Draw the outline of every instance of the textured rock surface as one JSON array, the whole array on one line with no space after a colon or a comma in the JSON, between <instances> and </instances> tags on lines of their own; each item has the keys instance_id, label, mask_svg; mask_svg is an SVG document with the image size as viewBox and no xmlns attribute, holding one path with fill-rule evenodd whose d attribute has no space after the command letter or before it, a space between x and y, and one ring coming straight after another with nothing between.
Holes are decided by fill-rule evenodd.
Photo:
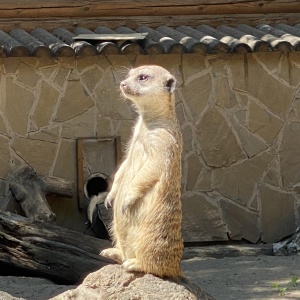
<instances>
[{"instance_id":1,"label":"textured rock surface","mask_svg":"<svg viewBox=\"0 0 300 300\"><path fill-rule=\"evenodd\" d=\"M100 270L90 274L85 278L82 284L75 289L64 292L64 293L53 298L50 300L87 300L100 300L110 299L129 300L133 299L138 300L159 300L157 299L164 300L192 300L196 299L207 300L212 300L214 299L197 286L190 283L186 280L182 280L177 283L159 278L149 274L137 274L125 272L120 265L112 265L104 267Z\"/></svg>"}]
</instances>

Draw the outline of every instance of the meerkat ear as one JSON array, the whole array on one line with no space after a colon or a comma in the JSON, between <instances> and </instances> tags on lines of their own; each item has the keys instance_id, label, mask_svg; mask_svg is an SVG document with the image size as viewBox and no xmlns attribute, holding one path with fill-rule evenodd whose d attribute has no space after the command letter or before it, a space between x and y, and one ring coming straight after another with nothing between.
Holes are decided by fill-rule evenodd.
<instances>
[{"instance_id":1,"label":"meerkat ear","mask_svg":"<svg viewBox=\"0 0 300 300\"><path fill-rule=\"evenodd\" d=\"M169 93L173 93L175 89L176 85L176 81L173 77L171 78L170 78L166 81L165 86Z\"/></svg>"}]
</instances>

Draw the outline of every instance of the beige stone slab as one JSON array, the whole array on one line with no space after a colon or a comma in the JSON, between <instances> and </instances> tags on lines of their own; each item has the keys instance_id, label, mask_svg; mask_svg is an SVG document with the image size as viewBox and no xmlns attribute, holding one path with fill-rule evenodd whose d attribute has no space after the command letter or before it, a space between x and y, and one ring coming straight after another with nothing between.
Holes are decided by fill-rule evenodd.
<instances>
[{"instance_id":1,"label":"beige stone slab","mask_svg":"<svg viewBox=\"0 0 300 300\"><path fill-rule=\"evenodd\" d=\"M279 118L272 114L264 108L256 104L255 102L251 101L249 107L249 128L252 132L256 133L264 139L267 143L272 144L274 140L283 126L283 120Z\"/></svg>"},{"instance_id":2,"label":"beige stone slab","mask_svg":"<svg viewBox=\"0 0 300 300\"><path fill-rule=\"evenodd\" d=\"M285 55L284 55L281 60L278 72L278 76L282 79L290 86L295 87L295 88L299 86L300 82L300 66L296 64L293 64L289 58Z\"/></svg>"},{"instance_id":3,"label":"beige stone slab","mask_svg":"<svg viewBox=\"0 0 300 300\"><path fill-rule=\"evenodd\" d=\"M194 76L198 77L200 73L206 70L207 70L206 62L205 60L205 56L197 54L183 54L182 57L182 65L181 67L183 75L183 80L184 82L188 81L188 82L192 80Z\"/></svg>"},{"instance_id":4,"label":"beige stone slab","mask_svg":"<svg viewBox=\"0 0 300 300\"><path fill-rule=\"evenodd\" d=\"M271 165L270 167L264 175L263 180L263 182L269 185L271 185L278 188L280 187L280 177L279 179L280 173L277 166L278 162L277 163L278 159L276 159Z\"/></svg>"},{"instance_id":5,"label":"beige stone slab","mask_svg":"<svg viewBox=\"0 0 300 300\"><path fill-rule=\"evenodd\" d=\"M10 57L8 58L3 58L4 74L11 75L15 75L18 70L20 65L21 59L20 57Z\"/></svg>"},{"instance_id":6,"label":"beige stone slab","mask_svg":"<svg viewBox=\"0 0 300 300\"><path fill-rule=\"evenodd\" d=\"M83 113L78 116L73 117L73 118L62 123L61 128L62 126L61 136L65 138L69 138L73 139L79 137L88 137L95 136L95 121L96 123L95 111L92 107L89 110Z\"/></svg>"},{"instance_id":7,"label":"beige stone slab","mask_svg":"<svg viewBox=\"0 0 300 300\"><path fill-rule=\"evenodd\" d=\"M216 241L227 240L226 228L219 211L218 207L209 202L203 195L199 193L200 194L193 194L184 196L182 200L183 214L183 238L185 242L208 241Z\"/></svg>"},{"instance_id":8,"label":"beige stone slab","mask_svg":"<svg viewBox=\"0 0 300 300\"><path fill-rule=\"evenodd\" d=\"M52 119L53 114L55 110L60 94L60 93L57 89L47 82L43 80L41 83L40 92L37 97L38 98L38 102L33 113L32 118L33 122L35 123L38 128L46 126L50 124Z\"/></svg>"},{"instance_id":9,"label":"beige stone slab","mask_svg":"<svg viewBox=\"0 0 300 300\"><path fill-rule=\"evenodd\" d=\"M279 65L279 63L283 54L279 51L278 52L273 51L275 52L257 52L252 54L252 56L260 62L260 64L264 66L270 73L274 73L278 71Z\"/></svg>"},{"instance_id":10,"label":"beige stone slab","mask_svg":"<svg viewBox=\"0 0 300 300\"><path fill-rule=\"evenodd\" d=\"M252 243L257 243L261 235L259 227L259 219L257 213L250 212L250 211L234 203L224 199L220 199L220 207L223 213L224 221L227 225L228 232L229 236L232 240L240 240L244 239Z\"/></svg>"},{"instance_id":11,"label":"beige stone slab","mask_svg":"<svg viewBox=\"0 0 300 300\"><path fill-rule=\"evenodd\" d=\"M101 80L104 74L104 71L100 69L96 66L92 66L94 67L90 68L84 72L80 75L82 81L85 85L90 93L92 94L96 86Z\"/></svg>"},{"instance_id":12,"label":"beige stone slab","mask_svg":"<svg viewBox=\"0 0 300 300\"><path fill-rule=\"evenodd\" d=\"M239 138L241 145L241 146L245 152L246 152L248 157L250 158L260 153L268 148L267 144L250 130L249 129L238 122L236 122L233 117L232 122L232 124L235 131L235 132Z\"/></svg>"},{"instance_id":13,"label":"beige stone slab","mask_svg":"<svg viewBox=\"0 0 300 300\"><path fill-rule=\"evenodd\" d=\"M300 121L294 121L287 124L284 129L279 151L280 159L280 166L282 179L282 183L284 188L290 187L300 181L300 174L299 170L300 162Z\"/></svg>"},{"instance_id":14,"label":"beige stone slab","mask_svg":"<svg viewBox=\"0 0 300 300\"><path fill-rule=\"evenodd\" d=\"M48 175L54 159L56 152L57 145L55 143L38 140L34 140L23 138L18 138L16 137L13 141L11 146L18 156L20 157L37 171L40 175Z\"/></svg>"},{"instance_id":15,"label":"beige stone slab","mask_svg":"<svg viewBox=\"0 0 300 300\"><path fill-rule=\"evenodd\" d=\"M4 121L4 117L0 114L0 133L5 134L7 134L7 129Z\"/></svg>"},{"instance_id":16,"label":"beige stone slab","mask_svg":"<svg viewBox=\"0 0 300 300\"><path fill-rule=\"evenodd\" d=\"M69 75L72 69L64 67L60 67L55 75L53 80L56 85L60 88L63 89L64 86Z\"/></svg>"},{"instance_id":17,"label":"beige stone slab","mask_svg":"<svg viewBox=\"0 0 300 300\"><path fill-rule=\"evenodd\" d=\"M83 86L76 81L68 81L68 83L64 94L61 99L57 112L54 118L55 121L61 122L69 120L85 112L94 106L94 102L87 92L85 90Z\"/></svg>"},{"instance_id":18,"label":"beige stone slab","mask_svg":"<svg viewBox=\"0 0 300 300\"><path fill-rule=\"evenodd\" d=\"M96 65L100 62L98 61L103 61L103 60L107 61L105 57L103 58L100 56L90 56L88 57L78 57L76 60L76 65L77 69L80 73L86 69L88 67ZM109 66L109 63L106 64ZM103 63L102 65L104 66Z\"/></svg>"},{"instance_id":19,"label":"beige stone slab","mask_svg":"<svg viewBox=\"0 0 300 300\"><path fill-rule=\"evenodd\" d=\"M31 109L34 102L34 97L33 93L29 90L22 87L14 83L10 77L6 77L6 99L5 110L6 116L10 126L14 132L20 135L25 136L28 130L28 122Z\"/></svg>"},{"instance_id":20,"label":"beige stone slab","mask_svg":"<svg viewBox=\"0 0 300 300\"><path fill-rule=\"evenodd\" d=\"M10 171L11 167L11 160L12 160L9 148L9 139L6 138L0 135L0 167L0 178L5 179L6 179Z\"/></svg>"},{"instance_id":21,"label":"beige stone slab","mask_svg":"<svg viewBox=\"0 0 300 300\"><path fill-rule=\"evenodd\" d=\"M189 125L188 125L183 128L182 129L181 131L183 139L183 151L184 151L188 152L193 150L194 132L193 127Z\"/></svg>"},{"instance_id":22,"label":"beige stone slab","mask_svg":"<svg viewBox=\"0 0 300 300\"><path fill-rule=\"evenodd\" d=\"M17 82L21 83L23 85L33 89L34 88L35 88L38 82L41 77L41 75L37 73L35 68L26 64L21 61L18 71Z\"/></svg>"},{"instance_id":23,"label":"beige stone slab","mask_svg":"<svg viewBox=\"0 0 300 300\"><path fill-rule=\"evenodd\" d=\"M210 97L212 93L212 84L210 74L206 74L197 78L196 78L190 82L184 84L179 90L180 95L181 93L181 98L184 99L185 105L189 111L189 115L193 118L189 121L193 121L195 122L199 120L199 118L203 113L209 101Z\"/></svg>"},{"instance_id":24,"label":"beige stone slab","mask_svg":"<svg viewBox=\"0 0 300 300\"><path fill-rule=\"evenodd\" d=\"M74 182L76 181L76 155L75 140L67 139L62 139L59 144L58 148L57 152L58 151L53 168L52 174L53 176L61 178Z\"/></svg>"},{"instance_id":25,"label":"beige stone slab","mask_svg":"<svg viewBox=\"0 0 300 300\"><path fill-rule=\"evenodd\" d=\"M245 77L247 88L245 89L263 104L269 108L269 110L282 117L286 114L291 104L294 94L294 89L288 86L277 79L270 74L255 60L249 56L248 59L248 75Z\"/></svg>"},{"instance_id":26,"label":"beige stone slab","mask_svg":"<svg viewBox=\"0 0 300 300\"><path fill-rule=\"evenodd\" d=\"M230 109L234 107L238 104L237 99L235 95L231 89L229 84L228 79L225 75L226 74L222 74L218 76L215 75L213 79L214 100L215 100L216 105L218 105L227 109Z\"/></svg>"},{"instance_id":27,"label":"beige stone slab","mask_svg":"<svg viewBox=\"0 0 300 300\"><path fill-rule=\"evenodd\" d=\"M295 214L294 209L296 200L294 194L288 193L275 189L268 188L267 186L261 186L259 190L260 190L261 202L261 215L262 237L262 241L267 242L273 242L278 241L285 237L294 233L296 229L295 218Z\"/></svg>"},{"instance_id":28,"label":"beige stone slab","mask_svg":"<svg viewBox=\"0 0 300 300\"><path fill-rule=\"evenodd\" d=\"M247 157L242 150L226 120L216 108L214 106L206 112L196 127L197 139L200 148L202 152L203 157L205 161L208 166L219 167L223 167L228 166Z\"/></svg>"},{"instance_id":29,"label":"beige stone slab","mask_svg":"<svg viewBox=\"0 0 300 300\"><path fill-rule=\"evenodd\" d=\"M110 68L103 75L100 82L97 86L95 90L95 95L97 108L99 116L108 117L119 120L126 119L132 119L132 110L131 112L129 101L125 100L121 95L119 89L119 84L115 80L115 72L114 74Z\"/></svg>"},{"instance_id":30,"label":"beige stone slab","mask_svg":"<svg viewBox=\"0 0 300 300\"><path fill-rule=\"evenodd\" d=\"M110 118L104 117L98 117L97 120L97 126L96 130L97 136L113 135L114 133L114 131L112 123L113 122Z\"/></svg>"},{"instance_id":31,"label":"beige stone slab","mask_svg":"<svg viewBox=\"0 0 300 300\"><path fill-rule=\"evenodd\" d=\"M195 185L202 170L203 170L203 166L200 161L198 155L197 155L194 153L186 159L187 163L187 171L186 190L189 191L193 191L195 187Z\"/></svg>"},{"instance_id":32,"label":"beige stone slab","mask_svg":"<svg viewBox=\"0 0 300 300\"><path fill-rule=\"evenodd\" d=\"M274 158L274 153L267 151L263 153L252 158L233 165L229 167L220 169L215 169L213 172L213 188L222 194L231 199L242 204L246 205L253 193L257 183L262 177L264 173L268 168Z\"/></svg>"}]
</instances>

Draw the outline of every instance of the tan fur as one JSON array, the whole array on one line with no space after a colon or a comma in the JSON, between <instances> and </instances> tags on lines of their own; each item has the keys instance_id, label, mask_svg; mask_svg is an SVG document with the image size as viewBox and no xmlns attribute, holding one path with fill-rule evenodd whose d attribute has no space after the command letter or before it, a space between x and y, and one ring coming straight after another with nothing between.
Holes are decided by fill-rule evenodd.
<instances>
[{"instance_id":1,"label":"tan fur","mask_svg":"<svg viewBox=\"0 0 300 300\"><path fill-rule=\"evenodd\" d=\"M136 107L139 114L139 118L135 126L133 135L129 144L126 158L115 175L114 182L105 202L107 205L113 203L114 215L112 230L112 236L115 248L105 249L101 254L123 264L127 271L140 271L157 275L161 277L165 276L175 278L183 275L180 266L183 249L181 230L182 215L180 186L181 178L181 161L182 139L175 113L175 99L174 94L175 80L169 72L158 66L143 66L130 71L126 80L121 83L120 87L124 96L132 101Z\"/></svg>"}]
</instances>

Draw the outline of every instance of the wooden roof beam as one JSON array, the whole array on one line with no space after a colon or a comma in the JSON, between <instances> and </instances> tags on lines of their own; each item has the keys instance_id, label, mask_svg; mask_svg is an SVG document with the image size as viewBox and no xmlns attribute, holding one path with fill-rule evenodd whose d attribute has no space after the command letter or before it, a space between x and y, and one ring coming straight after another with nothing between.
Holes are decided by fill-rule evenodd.
<instances>
[{"instance_id":1,"label":"wooden roof beam","mask_svg":"<svg viewBox=\"0 0 300 300\"><path fill-rule=\"evenodd\" d=\"M92 0L31 0L24 1L14 0L1 0L0 5L0 18L24 18L63 17L67 18L74 17L100 17L121 16L125 17L132 16L163 16L186 15L208 15L221 14L225 15L232 14L256 14L279 13L300 13L300 6L298 0L276 0L270 1L264 0L260 1L246 0L241 1L227 0L220 1L216 0L205 1L183 0L148 1L148 0L133 1L111 0L106 1Z\"/></svg>"}]
</instances>

